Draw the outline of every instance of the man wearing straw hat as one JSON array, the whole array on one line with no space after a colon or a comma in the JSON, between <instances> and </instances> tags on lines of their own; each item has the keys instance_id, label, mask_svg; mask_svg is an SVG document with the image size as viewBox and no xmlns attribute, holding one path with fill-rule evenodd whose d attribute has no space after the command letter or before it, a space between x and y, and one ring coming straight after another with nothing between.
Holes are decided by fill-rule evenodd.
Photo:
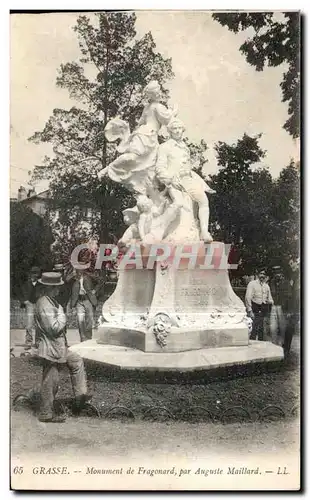
<instances>
[{"instance_id":1,"label":"man wearing straw hat","mask_svg":"<svg viewBox=\"0 0 310 500\"><path fill-rule=\"evenodd\" d=\"M87 388L86 377L83 360L78 354L68 351L64 332L66 324L66 316L62 307L56 300L59 293L60 286L64 284L61 274L56 272L43 273L39 281L43 287L42 290L42 295L37 302L35 310L35 321L37 329L38 339L38 343L37 356L42 359L43 365L43 373L41 389L41 401L39 415L39 420L43 422L50 422L59 423L65 421L65 417L54 413L54 399L58 389L59 373L60 367L67 363L70 373L75 400L75 407L78 412L90 398L87 394Z\"/></svg>"}]
</instances>

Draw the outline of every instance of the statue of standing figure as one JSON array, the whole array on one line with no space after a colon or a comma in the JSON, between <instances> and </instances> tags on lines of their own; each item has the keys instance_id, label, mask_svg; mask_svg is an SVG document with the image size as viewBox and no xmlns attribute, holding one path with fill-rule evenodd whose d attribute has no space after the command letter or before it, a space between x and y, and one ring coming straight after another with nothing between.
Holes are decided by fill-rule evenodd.
<instances>
[{"instance_id":1,"label":"statue of standing figure","mask_svg":"<svg viewBox=\"0 0 310 500\"><path fill-rule=\"evenodd\" d=\"M144 88L144 93L148 101L144 108L136 129L131 134L128 123L118 118L112 119L105 128L105 134L108 141L122 140L117 149L121 155L97 174L100 180L107 174L113 181L120 183L135 194L137 199L136 208L124 210L124 220L129 226L120 241L123 245L128 245L133 241L139 240L144 243L160 242L171 234L174 238L176 225L180 227L179 235L189 235L195 240L202 240L208 243L213 240L209 230L209 203L206 193L215 193L205 181L194 171L191 162L189 149L183 140L183 135L185 128L182 122L176 118L177 108L169 109L160 103L161 90L158 82L152 81ZM159 145L158 132L165 125L171 137L164 143ZM198 212L198 222L195 218L194 212ZM183 215L187 211L187 218ZM196 204L198 210L194 210Z\"/></svg>"}]
</instances>

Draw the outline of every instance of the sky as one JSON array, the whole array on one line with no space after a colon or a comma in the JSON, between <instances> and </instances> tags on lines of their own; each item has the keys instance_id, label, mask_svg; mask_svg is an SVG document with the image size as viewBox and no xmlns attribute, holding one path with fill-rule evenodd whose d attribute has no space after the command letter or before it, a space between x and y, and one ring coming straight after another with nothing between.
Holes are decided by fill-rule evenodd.
<instances>
[{"instance_id":1,"label":"sky","mask_svg":"<svg viewBox=\"0 0 310 500\"><path fill-rule=\"evenodd\" d=\"M178 104L179 115L186 127L186 135L193 141L206 140L208 147L206 173L214 173L218 170L213 148L215 142L222 141L231 143L239 139L245 133L252 135L261 133L260 145L267 153L263 162L274 177L297 155L297 148L289 134L282 127L287 118L287 104L281 102L280 84L285 67L267 68L260 73L248 64L238 49L249 34L245 33L234 34L211 18L211 13L207 11L138 11L136 29L139 38L151 30L158 51L165 57L171 57L175 77L169 84L171 105ZM11 136L11 197L16 196L20 185L26 186L29 179L28 171L32 170L36 164L40 164L44 156L53 153L49 144L35 145L27 140L34 132L42 129L55 107L68 109L76 104L64 89L58 89L55 84L58 69L61 63L78 60L80 53L76 35L72 29L78 17L78 13L52 13L48 14L11 14L11 85L10 92ZM36 186L37 191L45 189L48 185L43 182Z\"/></svg>"}]
</instances>

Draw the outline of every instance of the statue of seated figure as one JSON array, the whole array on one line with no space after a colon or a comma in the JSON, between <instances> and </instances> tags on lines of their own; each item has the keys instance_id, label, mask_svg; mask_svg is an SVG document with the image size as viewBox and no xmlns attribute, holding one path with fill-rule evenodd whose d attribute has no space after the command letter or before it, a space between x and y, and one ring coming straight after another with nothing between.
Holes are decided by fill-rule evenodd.
<instances>
[{"instance_id":1,"label":"statue of seated figure","mask_svg":"<svg viewBox=\"0 0 310 500\"><path fill-rule=\"evenodd\" d=\"M187 193L198 206L198 214L201 239L207 243L212 242L213 238L209 232L209 203L206 193L214 193L215 191L211 189L205 181L196 173L192 169L189 150L182 138L185 128L182 122L176 118L171 120L167 127L171 138L159 146L156 166L155 171L156 178L167 187L168 193L174 205L181 208L184 204L184 193Z\"/></svg>"}]
</instances>

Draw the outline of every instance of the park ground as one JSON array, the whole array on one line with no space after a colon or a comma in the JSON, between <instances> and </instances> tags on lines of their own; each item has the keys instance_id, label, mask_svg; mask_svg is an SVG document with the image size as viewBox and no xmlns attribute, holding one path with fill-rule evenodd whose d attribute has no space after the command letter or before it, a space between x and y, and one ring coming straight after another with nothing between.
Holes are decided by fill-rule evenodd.
<instances>
[{"instance_id":1,"label":"park ground","mask_svg":"<svg viewBox=\"0 0 310 500\"><path fill-rule=\"evenodd\" d=\"M250 375L236 376L209 381L200 376L194 380L151 380L142 373L138 377L128 378L110 371L102 371L96 367L87 365L89 387L94 396L92 400L101 413L101 418L93 416L68 417L64 424L41 424L28 407L11 412L11 437L12 457L22 457L30 454L68 456L82 453L84 457L104 454L113 457L146 456L150 458L166 454L191 458L211 453L245 453L251 456L262 453L282 453L288 449L292 452L299 449L299 337L295 337L293 343L289 361L272 371L258 371ZM23 330L11 330L11 343L15 357L11 358L11 401L19 394L26 394L33 389L39 390L41 376L41 367L20 356L22 349L18 344L22 343L24 335ZM64 401L71 396L69 375L64 371L61 376L59 398ZM77 330L69 330L68 335L69 345L78 342Z\"/></svg>"}]
</instances>

